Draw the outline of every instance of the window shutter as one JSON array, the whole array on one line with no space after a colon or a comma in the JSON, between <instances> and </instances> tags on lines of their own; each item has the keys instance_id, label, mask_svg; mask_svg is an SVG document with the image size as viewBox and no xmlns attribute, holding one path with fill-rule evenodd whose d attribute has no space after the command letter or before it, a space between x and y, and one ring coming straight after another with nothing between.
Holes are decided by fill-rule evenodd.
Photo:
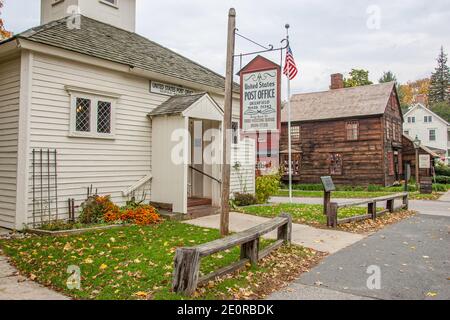
<instances>
[{"instance_id":1,"label":"window shutter","mask_svg":"<svg viewBox=\"0 0 450 320\"><path fill-rule=\"evenodd\" d=\"M403 153L399 152L398 157L398 163L399 171L399 175L403 175L403 163L402 154Z\"/></svg>"},{"instance_id":2,"label":"window shutter","mask_svg":"<svg viewBox=\"0 0 450 320\"><path fill-rule=\"evenodd\" d=\"M391 176L395 175L394 174L394 161L393 152L388 152L388 159L389 173L387 173Z\"/></svg>"}]
</instances>

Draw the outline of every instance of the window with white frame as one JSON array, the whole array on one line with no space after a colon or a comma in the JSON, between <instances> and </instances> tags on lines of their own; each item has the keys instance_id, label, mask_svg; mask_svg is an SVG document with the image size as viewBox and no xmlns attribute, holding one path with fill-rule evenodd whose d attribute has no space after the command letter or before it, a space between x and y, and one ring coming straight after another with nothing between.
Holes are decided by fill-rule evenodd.
<instances>
[{"instance_id":1,"label":"window with white frame","mask_svg":"<svg viewBox=\"0 0 450 320\"><path fill-rule=\"evenodd\" d=\"M436 130L432 129L430 130L429 131L429 141L436 141Z\"/></svg>"},{"instance_id":2,"label":"window with white frame","mask_svg":"<svg viewBox=\"0 0 450 320\"><path fill-rule=\"evenodd\" d=\"M432 123L432 116L424 116L424 122L427 123Z\"/></svg>"},{"instance_id":3,"label":"window with white frame","mask_svg":"<svg viewBox=\"0 0 450 320\"><path fill-rule=\"evenodd\" d=\"M70 92L71 98L71 112L70 135L80 137L105 138L114 138L114 129L115 125L114 121L115 109L115 104L118 97L112 96L95 95L91 93L75 92Z\"/></svg>"}]
</instances>

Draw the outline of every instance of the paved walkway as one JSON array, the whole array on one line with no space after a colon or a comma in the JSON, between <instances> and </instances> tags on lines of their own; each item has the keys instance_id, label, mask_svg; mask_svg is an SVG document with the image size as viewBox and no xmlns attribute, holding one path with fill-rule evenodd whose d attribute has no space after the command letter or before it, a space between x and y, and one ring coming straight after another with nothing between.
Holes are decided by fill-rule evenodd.
<instances>
[{"instance_id":1,"label":"paved walkway","mask_svg":"<svg viewBox=\"0 0 450 320\"><path fill-rule=\"evenodd\" d=\"M297 224L293 224L292 237L293 243L317 250L323 252L334 253L348 246L365 238L365 236L361 235L338 231L333 230L317 229L309 226ZM270 219L245 214L235 213L230 213L230 230L233 232L240 232L270 220ZM188 221L186 223L202 227L213 228L218 229L220 224L220 215L215 215ZM276 231L267 235L268 238L272 239L276 239Z\"/></svg>"},{"instance_id":2,"label":"paved walkway","mask_svg":"<svg viewBox=\"0 0 450 320\"><path fill-rule=\"evenodd\" d=\"M449 278L450 254L449 246L450 240L450 216L417 215L389 227L323 260L321 264L315 268L285 289L272 295L269 299L278 299L299 300L316 299L333 300L358 299L418 300L427 299L450 300L450 294ZM369 266L379 267L381 288L372 290L367 287L367 281L370 276L367 272Z\"/></svg>"},{"instance_id":3,"label":"paved walkway","mask_svg":"<svg viewBox=\"0 0 450 320\"><path fill-rule=\"evenodd\" d=\"M427 215L433 215L446 216L450 217L450 197L450 191L437 201L419 200L409 200L409 208L422 214ZM294 203L305 204L323 204L323 198L294 198L293 201ZM284 197L275 197L271 198L271 203L284 203L288 202L288 198ZM332 201L340 204L360 200L364 199L332 199ZM402 202L401 198L400 199L395 200L395 206L400 206Z\"/></svg>"}]
</instances>

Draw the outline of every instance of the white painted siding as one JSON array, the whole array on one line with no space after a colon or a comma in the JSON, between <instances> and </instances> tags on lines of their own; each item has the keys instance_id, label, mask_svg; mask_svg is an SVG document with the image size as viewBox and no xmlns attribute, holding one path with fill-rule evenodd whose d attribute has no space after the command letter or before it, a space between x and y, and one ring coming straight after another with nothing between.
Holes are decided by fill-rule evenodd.
<instances>
[{"instance_id":1,"label":"white painted siding","mask_svg":"<svg viewBox=\"0 0 450 320\"><path fill-rule=\"evenodd\" d=\"M438 118L435 114L425 107L419 105L405 115L405 120L403 128L404 132L414 139L417 135L423 145L447 151L447 163L450 163L450 152L448 134L449 126L442 120ZM436 136L436 141L430 141L430 130L435 130ZM432 122L425 122L424 116L432 116ZM416 123L408 122L408 119L414 117Z\"/></svg>"},{"instance_id":2,"label":"white painted siding","mask_svg":"<svg viewBox=\"0 0 450 320\"><path fill-rule=\"evenodd\" d=\"M58 186L60 214L67 218L67 198L74 198L77 206L86 198L86 188L92 184L101 195L110 194L113 201L122 204L127 200L122 194L123 190L133 185L145 176L151 174L151 122L147 116L150 111L168 98L166 97L149 93L149 81L145 79L69 61L36 54L33 66L33 78L30 143L30 150L43 148L58 149ZM116 105L116 127L114 140L69 137L70 107L69 93L64 89L66 85L117 93L121 95ZM32 182L30 178L29 207L28 223L32 221ZM150 188L148 183L146 200L150 200ZM30 162L30 174L33 169Z\"/></svg>"},{"instance_id":3,"label":"white painted siding","mask_svg":"<svg viewBox=\"0 0 450 320\"><path fill-rule=\"evenodd\" d=\"M231 193L255 193L255 169L256 151L255 140L251 139L243 139L238 145L233 147L231 156L232 160L231 165L232 166L231 171L230 187ZM240 165L238 169L235 166L238 161Z\"/></svg>"},{"instance_id":4,"label":"white painted siding","mask_svg":"<svg viewBox=\"0 0 450 320\"><path fill-rule=\"evenodd\" d=\"M18 129L19 109L20 73L20 59L0 63L0 226L13 229L15 225L17 162Z\"/></svg>"}]
</instances>

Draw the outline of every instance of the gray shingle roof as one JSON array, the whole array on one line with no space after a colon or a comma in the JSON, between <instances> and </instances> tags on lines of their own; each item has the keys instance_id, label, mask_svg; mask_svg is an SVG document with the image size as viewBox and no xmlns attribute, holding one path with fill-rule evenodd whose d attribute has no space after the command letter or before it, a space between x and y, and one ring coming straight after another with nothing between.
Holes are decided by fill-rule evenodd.
<instances>
[{"instance_id":1,"label":"gray shingle roof","mask_svg":"<svg viewBox=\"0 0 450 320\"><path fill-rule=\"evenodd\" d=\"M188 81L221 89L224 89L224 77L195 62L135 33L124 30L81 15L81 29L69 29L66 24L66 18L51 22L47 24L33 28L15 36L14 38L23 38L35 42L52 46L127 65ZM235 90L239 90L239 86L235 85Z\"/></svg>"},{"instance_id":2,"label":"gray shingle roof","mask_svg":"<svg viewBox=\"0 0 450 320\"><path fill-rule=\"evenodd\" d=\"M202 98L206 94L204 93L200 94L184 96L175 96L170 98L152 111L148 116L166 115L173 114L180 114L188 108L193 104Z\"/></svg>"},{"instance_id":3,"label":"gray shingle roof","mask_svg":"<svg viewBox=\"0 0 450 320\"><path fill-rule=\"evenodd\" d=\"M384 114L395 84L393 82L381 84L340 89L314 93L300 94L294 95L291 100L291 121L312 121L333 119L365 116L378 115ZM282 122L288 122L287 109L286 106L282 111Z\"/></svg>"}]
</instances>

